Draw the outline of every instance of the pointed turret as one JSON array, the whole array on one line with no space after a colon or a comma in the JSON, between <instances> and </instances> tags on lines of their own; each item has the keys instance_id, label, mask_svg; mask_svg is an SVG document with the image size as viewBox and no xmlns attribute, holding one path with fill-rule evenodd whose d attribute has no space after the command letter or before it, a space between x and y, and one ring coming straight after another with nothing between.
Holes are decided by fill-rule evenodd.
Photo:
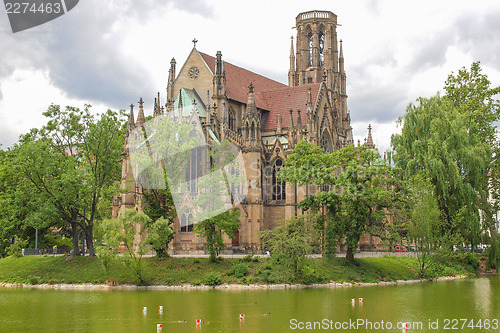
<instances>
[{"instance_id":1,"label":"pointed turret","mask_svg":"<svg viewBox=\"0 0 500 333\"><path fill-rule=\"evenodd\" d=\"M143 102L142 96L139 101L139 111L136 124L137 127L144 125L145 121L144 111L143 106Z\"/></svg>"},{"instance_id":2,"label":"pointed turret","mask_svg":"<svg viewBox=\"0 0 500 333\"><path fill-rule=\"evenodd\" d=\"M135 120L134 114L133 107L134 109L134 104L131 104L130 107L130 114L129 114L127 126L126 131L126 135L127 137L130 133L135 127L135 123L134 118Z\"/></svg>"},{"instance_id":3,"label":"pointed turret","mask_svg":"<svg viewBox=\"0 0 500 333\"><path fill-rule=\"evenodd\" d=\"M343 48L342 40L340 40L340 44L339 67L340 76L341 80L340 85L340 91L341 95L345 95L346 93L346 76L344 67L344 63Z\"/></svg>"},{"instance_id":4,"label":"pointed turret","mask_svg":"<svg viewBox=\"0 0 500 333\"><path fill-rule=\"evenodd\" d=\"M297 121L297 142L300 142L302 139L302 127L301 110L299 109L296 111L298 112Z\"/></svg>"},{"instance_id":5,"label":"pointed turret","mask_svg":"<svg viewBox=\"0 0 500 333\"><path fill-rule=\"evenodd\" d=\"M215 72L213 80L213 87L214 95L218 97L224 97L226 93L226 81L224 65L222 59L222 55L221 51L217 51L215 63Z\"/></svg>"},{"instance_id":6,"label":"pointed turret","mask_svg":"<svg viewBox=\"0 0 500 333\"><path fill-rule=\"evenodd\" d=\"M179 96L178 113L178 122L181 123L182 121L183 109L183 105L182 90L180 90L179 92Z\"/></svg>"},{"instance_id":7,"label":"pointed turret","mask_svg":"<svg viewBox=\"0 0 500 333\"><path fill-rule=\"evenodd\" d=\"M288 131L289 147L287 148L292 149L295 147L295 131L293 119L293 110L291 109L289 110L290 114L290 117Z\"/></svg>"},{"instance_id":8,"label":"pointed turret","mask_svg":"<svg viewBox=\"0 0 500 333\"><path fill-rule=\"evenodd\" d=\"M277 133L278 135L281 134L282 130L282 117L280 113L278 113L276 121L277 123Z\"/></svg>"},{"instance_id":9,"label":"pointed turret","mask_svg":"<svg viewBox=\"0 0 500 333\"><path fill-rule=\"evenodd\" d=\"M173 101L174 99L174 95L173 97L174 91L174 84L176 72L176 61L173 57L170 63L170 67L168 76L167 91L167 101ZM168 105L167 107L167 111L169 109Z\"/></svg>"},{"instance_id":10,"label":"pointed turret","mask_svg":"<svg viewBox=\"0 0 500 333\"><path fill-rule=\"evenodd\" d=\"M243 115L243 120L244 128L245 132L244 137L245 140L249 140L247 144L254 147L259 147L261 140L261 132L260 134L261 126L261 115L256 106L255 101L254 93L253 89L254 89L253 83L250 83L249 87L248 99L245 111Z\"/></svg>"},{"instance_id":11,"label":"pointed turret","mask_svg":"<svg viewBox=\"0 0 500 333\"><path fill-rule=\"evenodd\" d=\"M291 36L291 41L290 60L289 79L289 87L296 86L295 77L296 77L295 62L296 60L294 51L293 36Z\"/></svg>"},{"instance_id":12,"label":"pointed turret","mask_svg":"<svg viewBox=\"0 0 500 333\"><path fill-rule=\"evenodd\" d=\"M371 149L375 149L375 144L374 146L371 130L372 128L370 124L369 123L368 130L368 136L366 140L366 144L367 148Z\"/></svg>"},{"instance_id":13,"label":"pointed turret","mask_svg":"<svg viewBox=\"0 0 500 333\"><path fill-rule=\"evenodd\" d=\"M156 99L155 97L155 105L154 112L153 116L156 117L161 115L162 113L160 105L160 94L159 91Z\"/></svg>"}]
</instances>

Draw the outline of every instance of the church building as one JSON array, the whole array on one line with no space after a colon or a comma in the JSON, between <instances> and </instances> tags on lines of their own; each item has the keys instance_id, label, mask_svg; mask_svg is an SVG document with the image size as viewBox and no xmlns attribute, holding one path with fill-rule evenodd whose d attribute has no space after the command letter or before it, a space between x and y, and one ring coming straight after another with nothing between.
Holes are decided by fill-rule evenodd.
<instances>
[{"instance_id":1,"label":"church building","mask_svg":"<svg viewBox=\"0 0 500 333\"><path fill-rule=\"evenodd\" d=\"M155 98L153 113L154 117L172 112L181 105L185 110L194 110L198 113L207 142L228 140L241 148L245 164L248 187L247 198L236 206L240 211L240 227L231 239L225 238L225 246L248 251L259 251L261 242L259 232L282 224L284 220L304 213L297 206L300 201L320 190L314 185L301 186L291 183L278 182L277 173L284 164L287 156L301 139L315 143L329 153L353 142L350 114L347 105L346 79L342 42L337 35L337 16L329 11L310 11L299 14L296 18L297 37L291 39L288 80L288 85L281 83L225 61L220 50L213 56L196 49L196 38L192 50L181 68L177 68L175 59L171 59L165 98L159 95ZM122 162L122 188L128 190L113 202L115 215L120 207L142 209L141 194L143 190L134 181L127 143L125 145ZM175 237L171 248L176 251L202 251L204 241L193 232L193 225L189 215L181 214L174 224ZM141 97L137 120L131 108L127 133L145 123L144 106ZM191 157L191 166L203 165L203 158L194 153ZM368 144L373 145L370 134Z\"/></svg>"}]
</instances>

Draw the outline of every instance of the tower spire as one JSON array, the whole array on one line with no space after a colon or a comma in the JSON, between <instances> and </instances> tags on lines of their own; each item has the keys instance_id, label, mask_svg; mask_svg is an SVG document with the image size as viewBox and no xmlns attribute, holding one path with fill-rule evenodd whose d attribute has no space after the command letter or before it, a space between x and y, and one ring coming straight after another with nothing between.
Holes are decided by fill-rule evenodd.
<instances>
[{"instance_id":1,"label":"tower spire","mask_svg":"<svg viewBox=\"0 0 500 333\"><path fill-rule=\"evenodd\" d=\"M289 80L289 86L291 87L296 85L295 80L296 73L295 66L295 57L293 40L293 36L291 36L291 40L290 59Z\"/></svg>"},{"instance_id":2,"label":"tower spire","mask_svg":"<svg viewBox=\"0 0 500 333\"><path fill-rule=\"evenodd\" d=\"M371 129L372 129L371 124L369 124L368 129L368 136L366 140L366 144L367 148L372 149L376 148L375 147L372 136Z\"/></svg>"},{"instance_id":3,"label":"tower spire","mask_svg":"<svg viewBox=\"0 0 500 333\"><path fill-rule=\"evenodd\" d=\"M139 101L139 111L137 119L136 126L141 126L145 123L145 119L143 107L143 102L142 96Z\"/></svg>"}]
</instances>

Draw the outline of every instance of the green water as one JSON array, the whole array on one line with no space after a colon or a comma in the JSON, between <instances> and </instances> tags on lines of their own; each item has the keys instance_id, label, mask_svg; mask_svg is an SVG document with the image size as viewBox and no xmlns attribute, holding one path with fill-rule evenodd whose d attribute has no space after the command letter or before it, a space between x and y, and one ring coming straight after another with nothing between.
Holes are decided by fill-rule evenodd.
<instances>
[{"instance_id":1,"label":"green water","mask_svg":"<svg viewBox=\"0 0 500 333\"><path fill-rule=\"evenodd\" d=\"M417 326L407 332L500 332L500 277L492 277L407 285L321 289L255 290L163 291L72 291L13 289L0 289L0 332L156 332L156 324L163 323L163 332L298 332L402 332L397 326L399 322L409 322ZM158 312L158 305L165 307L162 316ZM204 323L197 327L195 322L199 317ZM239 313L245 314L245 319L240 322ZM351 298L356 298L355 306L351 307ZM364 299L362 306L358 302L359 296ZM490 330L483 329L485 323L489 324ZM142 309L145 305L148 309L144 316ZM309 321L311 329L306 330ZM431 322L434 328L428 328ZM387 329L390 322L392 329ZM314 322L318 322L314 330ZM474 328L468 327L472 323Z\"/></svg>"}]
</instances>

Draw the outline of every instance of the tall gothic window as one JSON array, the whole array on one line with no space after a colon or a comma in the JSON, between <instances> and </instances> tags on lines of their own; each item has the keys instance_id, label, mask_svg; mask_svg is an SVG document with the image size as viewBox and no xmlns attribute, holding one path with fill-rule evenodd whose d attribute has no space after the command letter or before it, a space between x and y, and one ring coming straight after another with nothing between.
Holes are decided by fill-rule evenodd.
<instances>
[{"instance_id":1,"label":"tall gothic window","mask_svg":"<svg viewBox=\"0 0 500 333\"><path fill-rule=\"evenodd\" d=\"M328 153L329 152L331 152L331 148L327 133L328 132L324 131L321 138L320 143L320 147L323 148L324 151Z\"/></svg>"},{"instance_id":2,"label":"tall gothic window","mask_svg":"<svg viewBox=\"0 0 500 333\"><path fill-rule=\"evenodd\" d=\"M192 218L191 214L185 215L187 214L182 214L180 223L181 225L181 232L191 232L193 231L193 227Z\"/></svg>"},{"instance_id":3,"label":"tall gothic window","mask_svg":"<svg viewBox=\"0 0 500 333\"><path fill-rule=\"evenodd\" d=\"M324 48L325 36L323 32L320 32L319 35L319 66L322 67L324 63Z\"/></svg>"},{"instance_id":4,"label":"tall gothic window","mask_svg":"<svg viewBox=\"0 0 500 333\"><path fill-rule=\"evenodd\" d=\"M202 147L198 147L191 149L191 155L186 167L185 174L185 181L189 184L188 186L191 194L197 194L197 181L201 174L202 156ZM190 134L190 138L196 137L197 135L195 131Z\"/></svg>"},{"instance_id":5,"label":"tall gothic window","mask_svg":"<svg viewBox=\"0 0 500 333\"><path fill-rule=\"evenodd\" d=\"M272 172L272 200L285 200L286 198L286 183L284 182L279 182L277 176L278 171L283 167L283 162L281 159L277 159L274 164Z\"/></svg>"},{"instance_id":6,"label":"tall gothic window","mask_svg":"<svg viewBox=\"0 0 500 333\"><path fill-rule=\"evenodd\" d=\"M234 132L235 130L235 114L233 110L231 108L229 111L229 129L233 130Z\"/></svg>"},{"instance_id":7,"label":"tall gothic window","mask_svg":"<svg viewBox=\"0 0 500 333\"><path fill-rule=\"evenodd\" d=\"M332 152L330 142L326 131L324 131L321 137L320 143L320 147L324 150L325 153L329 153ZM324 184L320 186L321 191L325 191L325 192L330 190L330 186L326 184Z\"/></svg>"},{"instance_id":8,"label":"tall gothic window","mask_svg":"<svg viewBox=\"0 0 500 333\"><path fill-rule=\"evenodd\" d=\"M313 35L314 34L310 33L308 35L308 66L313 66Z\"/></svg>"}]
</instances>

